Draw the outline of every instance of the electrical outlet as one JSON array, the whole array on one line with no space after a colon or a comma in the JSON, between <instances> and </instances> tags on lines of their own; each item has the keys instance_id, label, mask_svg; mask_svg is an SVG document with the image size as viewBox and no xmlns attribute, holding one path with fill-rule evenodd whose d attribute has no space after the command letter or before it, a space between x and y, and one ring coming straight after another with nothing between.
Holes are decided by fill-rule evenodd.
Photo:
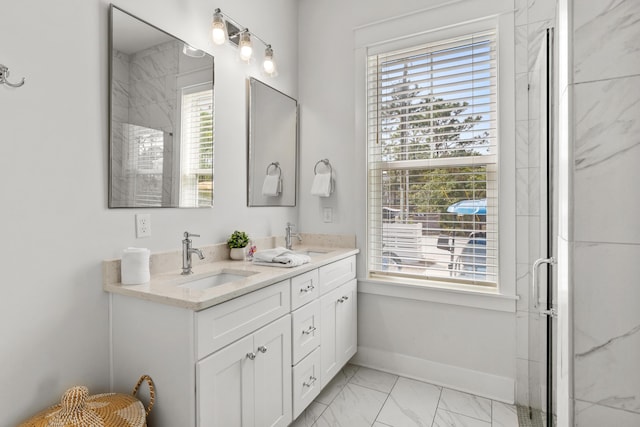
<instances>
[{"instance_id":1,"label":"electrical outlet","mask_svg":"<svg viewBox=\"0 0 640 427\"><path fill-rule=\"evenodd\" d=\"M333 219L333 215L332 208L330 207L326 207L324 208L323 209L323 222L327 223L331 223Z\"/></svg>"},{"instance_id":2,"label":"electrical outlet","mask_svg":"<svg viewBox=\"0 0 640 427\"><path fill-rule=\"evenodd\" d=\"M151 225L150 214L135 214L136 222L136 238L147 237L151 237Z\"/></svg>"}]
</instances>

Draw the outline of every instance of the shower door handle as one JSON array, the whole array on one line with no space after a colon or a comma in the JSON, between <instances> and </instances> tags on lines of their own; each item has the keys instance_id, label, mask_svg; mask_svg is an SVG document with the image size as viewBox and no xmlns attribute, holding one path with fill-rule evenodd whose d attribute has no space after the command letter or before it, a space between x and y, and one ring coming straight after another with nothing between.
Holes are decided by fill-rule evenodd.
<instances>
[{"instance_id":1,"label":"shower door handle","mask_svg":"<svg viewBox=\"0 0 640 427\"><path fill-rule=\"evenodd\" d=\"M532 293L531 293L533 301L533 307L538 309L539 290L537 272L540 265L544 264L555 265L557 260L553 257L549 258L540 258L535 261L532 268Z\"/></svg>"}]
</instances>

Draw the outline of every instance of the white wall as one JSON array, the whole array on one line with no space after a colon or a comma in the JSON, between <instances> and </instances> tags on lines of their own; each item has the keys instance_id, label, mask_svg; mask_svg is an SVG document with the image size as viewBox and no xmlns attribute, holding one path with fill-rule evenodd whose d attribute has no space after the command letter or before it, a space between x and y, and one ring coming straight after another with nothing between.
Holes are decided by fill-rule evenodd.
<instances>
[{"instance_id":1,"label":"white wall","mask_svg":"<svg viewBox=\"0 0 640 427\"><path fill-rule=\"evenodd\" d=\"M446 0L390 2L383 0L360 0L347 2L301 0L300 5L300 75L299 97L301 108L301 164L300 225L305 231L356 233L358 246L363 250L366 239L365 207L366 197L365 141L358 139L359 129L357 109L357 73L362 71L362 66L356 62L356 32L365 26L367 34L377 33L380 38L385 36L377 23L384 27L389 20L432 8L423 31L438 28L438 6L452 5L444 22L451 19L451 10L464 11L472 2ZM511 311L498 310L429 301L430 295L425 300L370 293L367 289L364 252L358 256L359 298L359 351L355 361L371 366L508 401L514 401L516 338L515 300L511 300ZM309 195L314 165L321 158L328 158L333 165L336 181L336 191L330 198L320 199ZM513 272L503 284L510 296L515 297L515 257L508 269ZM322 223L322 211L325 206L333 208L333 223ZM514 130L505 140L512 145L506 151L514 153ZM515 208L512 217L505 220L510 224L515 235ZM510 189L515 178L504 186ZM508 199L514 198L515 184L511 194ZM512 12L512 4L505 9ZM515 177L515 169L509 173Z\"/></svg>"},{"instance_id":2,"label":"white wall","mask_svg":"<svg viewBox=\"0 0 640 427\"><path fill-rule=\"evenodd\" d=\"M297 221L297 208L246 208L246 143L245 80L249 73L259 78L259 61L248 67L236 60L236 51L227 46L214 48L209 38L212 9L218 7L273 44L279 68L279 78L268 83L293 96L297 96L297 1L221 0L216 4L199 0L120 0L116 5L216 56L216 94L215 208L199 210L151 209L152 238L135 239L134 214L143 210L107 210L108 74L108 2L104 0L25 1L4 3L0 17L0 62L10 67L12 80L27 77L26 85L15 90L0 85L0 237L1 296L0 308L0 427L12 426L39 410L58 401L65 388L82 383L95 393L109 390L108 325L108 295L101 290L101 260L117 257L126 246L144 246L154 251L179 250L182 231L188 230L203 236L195 239L195 246L222 242L234 228L243 228L256 237L283 233L286 221Z\"/></svg>"}]
</instances>

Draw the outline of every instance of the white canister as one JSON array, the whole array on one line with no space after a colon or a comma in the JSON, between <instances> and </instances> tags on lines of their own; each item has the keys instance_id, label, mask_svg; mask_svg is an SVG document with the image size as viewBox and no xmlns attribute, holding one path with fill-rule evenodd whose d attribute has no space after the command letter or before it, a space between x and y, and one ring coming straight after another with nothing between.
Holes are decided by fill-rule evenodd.
<instances>
[{"instance_id":1,"label":"white canister","mask_svg":"<svg viewBox=\"0 0 640 427\"><path fill-rule=\"evenodd\" d=\"M150 281L150 269L149 265L150 255L150 251L145 248L136 248L130 247L123 251L121 262L121 283L124 285L133 285L146 283Z\"/></svg>"}]
</instances>

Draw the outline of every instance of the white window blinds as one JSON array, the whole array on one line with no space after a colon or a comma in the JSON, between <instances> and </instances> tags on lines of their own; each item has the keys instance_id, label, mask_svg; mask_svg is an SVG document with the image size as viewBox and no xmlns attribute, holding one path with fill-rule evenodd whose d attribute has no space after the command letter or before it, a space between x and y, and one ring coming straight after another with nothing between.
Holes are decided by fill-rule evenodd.
<instances>
[{"instance_id":1,"label":"white window blinds","mask_svg":"<svg viewBox=\"0 0 640 427\"><path fill-rule=\"evenodd\" d=\"M126 182L128 186L127 190L132 196L136 206L154 207L162 205L163 183L163 173L165 149L165 143L171 140L171 134L159 130L137 125L125 123L123 124L125 141L124 147L128 147L125 163Z\"/></svg>"},{"instance_id":2,"label":"white window blinds","mask_svg":"<svg viewBox=\"0 0 640 427\"><path fill-rule=\"evenodd\" d=\"M497 279L497 100L496 41L492 31L403 50L368 56L367 94L368 158L368 267L371 275L386 275L495 286Z\"/></svg>"},{"instance_id":3,"label":"white window blinds","mask_svg":"<svg viewBox=\"0 0 640 427\"><path fill-rule=\"evenodd\" d=\"M213 93L211 89L198 91L196 87L183 91L181 112L182 118L181 127L182 131L181 146L181 173L180 206L196 207L201 206L211 206L213 198Z\"/></svg>"}]
</instances>

